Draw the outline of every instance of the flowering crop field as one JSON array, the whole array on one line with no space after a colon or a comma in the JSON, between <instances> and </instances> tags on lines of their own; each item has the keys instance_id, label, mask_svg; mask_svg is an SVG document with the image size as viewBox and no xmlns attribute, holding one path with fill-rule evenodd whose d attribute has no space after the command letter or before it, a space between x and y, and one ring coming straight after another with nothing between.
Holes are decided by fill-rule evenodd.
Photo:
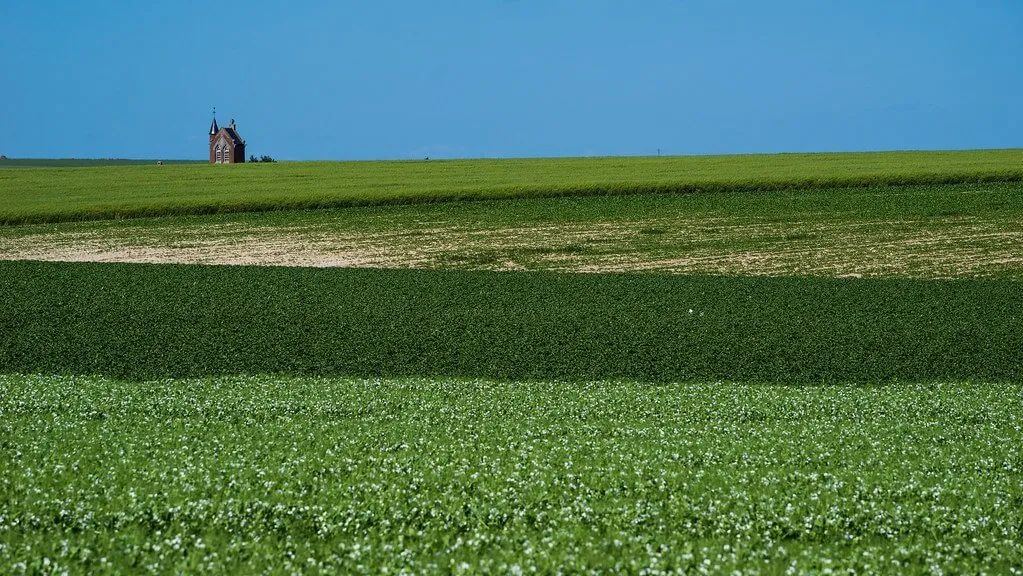
<instances>
[{"instance_id":1,"label":"flowering crop field","mask_svg":"<svg viewBox=\"0 0 1023 576\"><path fill-rule=\"evenodd\" d=\"M966 383L889 384L884 386L790 386L748 383L510 382L446 379L319 379L261 376L131 382L94 377L1 376L0 395L0 573L246 572L495 573L615 572L646 573L961 573L1018 574L1023 558L1023 391L1018 384Z\"/></svg>"}]
</instances>

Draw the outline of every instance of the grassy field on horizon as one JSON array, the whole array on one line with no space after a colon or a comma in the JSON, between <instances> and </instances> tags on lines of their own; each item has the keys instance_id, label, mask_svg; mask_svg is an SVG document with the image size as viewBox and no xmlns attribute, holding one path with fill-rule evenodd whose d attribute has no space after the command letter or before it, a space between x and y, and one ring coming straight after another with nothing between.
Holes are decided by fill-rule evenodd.
<instances>
[{"instance_id":1,"label":"grassy field on horizon","mask_svg":"<svg viewBox=\"0 0 1023 576\"><path fill-rule=\"evenodd\" d=\"M965 151L841 153L665 157L628 157L362 162L289 162L276 164L131 166L71 168L39 168L0 171L0 223L11 223L124 218L159 215L258 211L495 198L652 193L675 193L912 184L948 184L1023 180L1023 149Z\"/></svg>"},{"instance_id":2,"label":"grassy field on horizon","mask_svg":"<svg viewBox=\"0 0 1023 576\"><path fill-rule=\"evenodd\" d=\"M7 158L0 161L0 169L9 168L73 168L145 165L156 165L158 161L166 165L173 164L204 164L206 160L198 160L166 159L162 160L154 159L92 158Z\"/></svg>"}]
</instances>

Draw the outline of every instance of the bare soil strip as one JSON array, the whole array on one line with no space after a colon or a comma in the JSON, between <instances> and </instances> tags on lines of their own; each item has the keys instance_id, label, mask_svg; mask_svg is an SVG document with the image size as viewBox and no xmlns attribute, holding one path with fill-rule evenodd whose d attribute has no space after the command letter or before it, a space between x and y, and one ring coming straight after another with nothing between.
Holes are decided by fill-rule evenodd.
<instances>
[{"instance_id":1,"label":"bare soil strip","mask_svg":"<svg viewBox=\"0 0 1023 576\"><path fill-rule=\"evenodd\" d=\"M1019 223L960 217L911 221L801 222L769 222L731 218L666 218L515 227L475 227L462 223L418 222L412 227L346 231L328 226L263 226L234 223L214 225L186 225L47 232L0 238L0 260L24 260L168 263L325 267L424 268L598 272L648 271L652 272L776 276L784 275L939 278L1023 275L1023 227Z\"/></svg>"}]
</instances>

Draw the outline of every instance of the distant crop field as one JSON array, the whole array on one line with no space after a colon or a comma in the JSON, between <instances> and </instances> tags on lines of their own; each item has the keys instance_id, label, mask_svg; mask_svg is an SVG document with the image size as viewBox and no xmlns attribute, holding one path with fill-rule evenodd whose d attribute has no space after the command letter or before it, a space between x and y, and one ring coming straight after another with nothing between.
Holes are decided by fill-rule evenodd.
<instances>
[{"instance_id":1,"label":"distant crop field","mask_svg":"<svg viewBox=\"0 0 1023 576\"><path fill-rule=\"evenodd\" d=\"M1021 385L989 383L900 383L881 386L781 386L762 383L508 382L440 379L310 379L263 376L127 382L95 377L0 375L0 572L132 573L147 570L171 573L557 573L559 569L600 573L1010 574L1023 563L1023 434Z\"/></svg>"},{"instance_id":2,"label":"distant crop field","mask_svg":"<svg viewBox=\"0 0 1023 576\"><path fill-rule=\"evenodd\" d=\"M126 166L139 165L155 165L159 162L166 164L201 164L207 161L185 160L149 160L127 159L24 159L7 158L0 161L0 169L7 168L51 168L84 167Z\"/></svg>"},{"instance_id":3,"label":"distant crop field","mask_svg":"<svg viewBox=\"0 0 1023 576\"><path fill-rule=\"evenodd\" d=\"M1023 181L1023 149L955 152L908 152L680 157L593 158L363 162L313 162L220 166L204 164L181 166L115 166L72 168L42 168L0 171L0 223L43 222L164 215L318 208L373 204L418 203L460 199L492 199L514 197L674 193L915 184L934 184Z\"/></svg>"}]
</instances>

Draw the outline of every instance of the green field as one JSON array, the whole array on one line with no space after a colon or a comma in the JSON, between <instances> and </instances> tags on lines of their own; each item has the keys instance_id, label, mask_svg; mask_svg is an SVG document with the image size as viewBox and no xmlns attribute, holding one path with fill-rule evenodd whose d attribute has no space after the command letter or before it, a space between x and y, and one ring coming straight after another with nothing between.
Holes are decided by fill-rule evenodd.
<instances>
[{"instance_id":1,"label":"green field","mask_svg":"<svg viewBox=\"0 0 1023 576\"><path fill-rule=\"evenodd\" d=\"M0 169L9 168L44 168L95 167L157 165L158 159L86 159L68 158L64 159L36 158L7 158L0 161ZM206 160L158 160L164 164L205 164Z\"/></svg>"},{"instance_id":2,"label":"green field","mask_svg":"<svg viewBox=\"0 0 1023 576\"><path fill-rule=\"evenodd\" d=\"M980 151L757 155L735 156L422 161L354 162L314 162L270 164L159 166L119 166L88 168L46 168L0 171L0 223L134 217L146 215L196 214L488 198L647 193L673 193L885 185L1023 181L1023 149Z\"/></svg>"},{"instance_id":3,"label":"green field","mask_svg":"<svg viewBox=\"0 0 1023 576\"><path fill-rule=\"evenodd\" d=\"M293 163L233 166L123 166L0 170L0 418L0 573L475 573L1022 574L1023 555L1023 150L963 152L412 162Z\"/></svg>"},{"instance_id":4,"label":"green field","mask_svg":"<svg viewBox=\"0 0 1023 576\"><path fill-rule=\"evenodd\" d=\"M171 573L351 572L360 573L553 573L557 572L741 573L1010 574L1023 563L1023 431L1019 425L1023 404L1019 385L970 383L893 384L876 387L709 383L649 384L626 382L498 382L438 379L367 380L258 377L130 382L88 377L0 376L0 564L4 572Z\"/></svg>"},{"instance_id":5,"label":"green field","mask_svg":"<svg viewBox=\"0 0 1023 576\"><path fill-rule=\"evenodd\" d=\"M20 262L0 264L0 366L5 373L105 374L136 379L270 373L360 376L435 376L516 379L588 379L619 378L653 381L708 380L776 381L785 383L919 381L936 380L1023 381L1023 288L1014 280L965 280L835 279L437 271Z\"/></svg>"}]
</instances>

